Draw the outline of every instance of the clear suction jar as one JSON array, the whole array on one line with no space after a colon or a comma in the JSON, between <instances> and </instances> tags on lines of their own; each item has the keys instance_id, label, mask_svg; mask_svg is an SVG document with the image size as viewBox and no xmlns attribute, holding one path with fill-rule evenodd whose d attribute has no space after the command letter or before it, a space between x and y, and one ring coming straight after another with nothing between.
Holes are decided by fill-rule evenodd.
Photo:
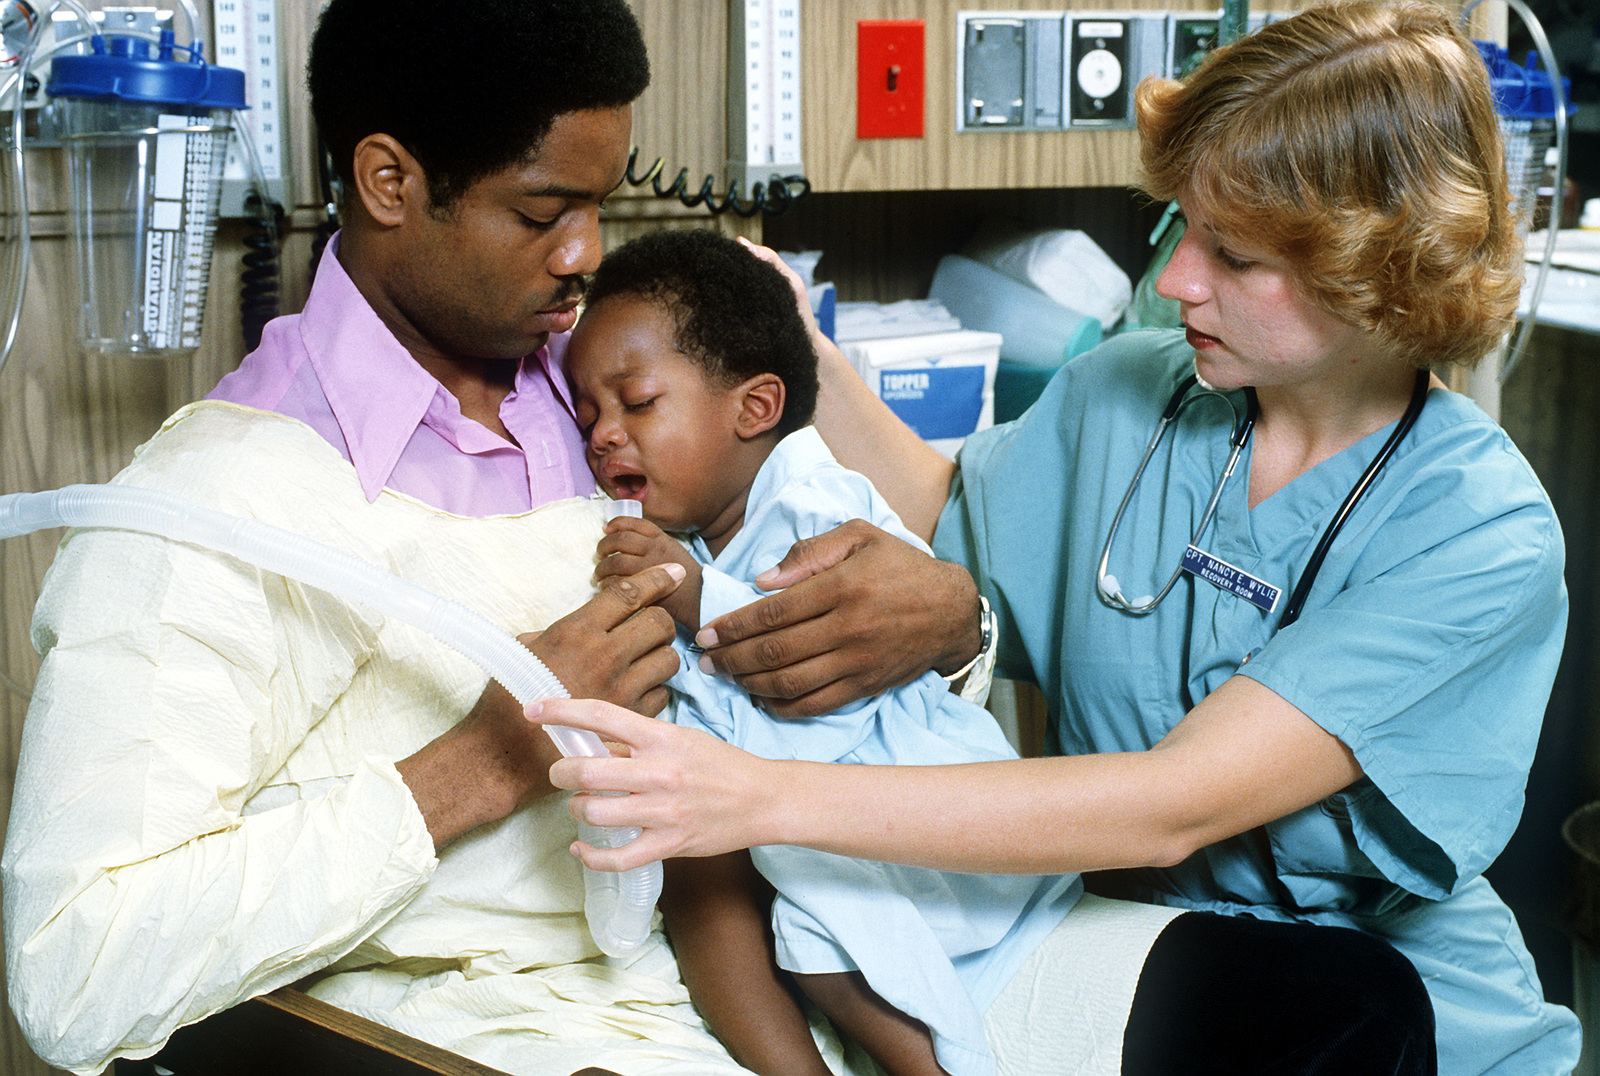
<instances>
[{"instance_id":1,"label":"clear suction jar","mask_svg":"<svg viewBox=\"0 0 1600 1076\"><path fill-rule=\"evenodd\" d=\"M1530 55L1524 67L1514 64L1505 48L1491 42L1475 41L1475 45L1488 70L1504 147L1508 181L1517 218L1519 236L1526 236L1534 216L1539 181L1543 175L1547 153L1555 145L1557 97L1553 77L1535 63L1536 57ZM1568 102L1566 112L1570 117L1576 108L1571 104L1570 80L1562 78L1563 99Z\"/></svg>"},{"instance_id":2,"label":"clear suction jar","mask_svg":"<svg viewBox=\"0 0 1600 1076\"><path fill-rule=\"evenodd\" d=\"M192 354L200 342L231 113L244 106L244 74L240 71L176 57L169 30L155 50L143 39L95 37L93 53L55 58L47 86L54 129L64 150L69 174L69 226L74 248L73 268L80 343L88 352L161 358Z\"/></svg>"}]
</instances>

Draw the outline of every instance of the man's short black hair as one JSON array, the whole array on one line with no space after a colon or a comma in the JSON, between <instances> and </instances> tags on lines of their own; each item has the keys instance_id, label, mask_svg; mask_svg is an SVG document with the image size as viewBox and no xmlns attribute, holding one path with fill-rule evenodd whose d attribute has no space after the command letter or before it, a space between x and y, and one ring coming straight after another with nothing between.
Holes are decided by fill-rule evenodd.
<instances>
[{"instance_id":1,"label":"man's short black hair","mask_svg":"<svg viewBox=\"0 0 1600 1076\"><path fill-rule=\"evenodd\" d=\"M311 47L308 76L314 119L340 176L349 184L355 146L366 136L382 132L397 139L426 171L431 202L447 208L475 181L519 161L537 149L559 115L579 110L622 107L636 99L649 83L648 57L638 23L622 0L333 0L322 13Z\"/></svg>"},{"instance_id":2,"label":"man's short black hair","mask_svg":"<svg viewBox=\"0 0 1600 1076\"><path fill-rule=\"evenodd\" d=\"M661 231L634 239L603 257L587 297L591 309L613 296L634 296L663 305L671 314L677 329L676 345L720 384L735 385L765 372L777 375L785 384L785 409L776 431L783 436L811 422L818 393L817 358L793 291L782 274L731 239L709 229Z\"/></svg>"}]
</instances>

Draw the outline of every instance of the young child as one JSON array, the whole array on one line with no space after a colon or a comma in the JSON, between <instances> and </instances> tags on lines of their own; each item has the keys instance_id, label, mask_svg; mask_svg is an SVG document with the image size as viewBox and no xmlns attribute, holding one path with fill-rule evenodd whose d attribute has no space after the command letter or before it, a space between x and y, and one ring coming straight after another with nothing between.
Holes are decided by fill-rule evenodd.
<instances>
[{"instance_id":1,"label":"young child","mask_svg":"<svg viewBox=\"0 0 1600 1076\"><path fill-rule=\"evenodd\" d=\"M793 543L858 517L916 543L865 478L838 465L809 424L817 395L816 359L792 290L779 272L733 241L709 231L675 231L640 237L604 258L565 356L590 465L605 493L641 502L645 519L613 520L600 544L600 575L627 574L670 559L689 573L665 605L679 625L683 667L675 678L672 717L763 756L868 763L947 764L1015 756L989 713L957 696L937 673L825 717L798 721L769 720L734 683L702 671L688 641L701 624L760 595L752 579L778 562ZM893 1076L992 1073L981 1014L1082 892L1077 877L972 876L862 861L796 848L771 845L733 856L668 861L662 910L691 995L740 1063L763 1073L826 1073L799 1009L773 965L793 973L800 989ZM750 862L776 891L767 939L762 888Z\"/></svg>"}]
</instances>

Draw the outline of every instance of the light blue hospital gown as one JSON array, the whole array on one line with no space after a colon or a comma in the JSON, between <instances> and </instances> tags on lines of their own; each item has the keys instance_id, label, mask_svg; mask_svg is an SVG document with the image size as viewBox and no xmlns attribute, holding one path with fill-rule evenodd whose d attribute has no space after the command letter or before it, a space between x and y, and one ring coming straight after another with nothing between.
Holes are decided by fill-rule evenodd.
<instances>
[{"instance_id":1,"label":"light blue hospital gown","mask_svg":"<svg viewBox=\"0 0 1600 1076\"><path fill-rule=\"evenodd\" d=\"M1036 405L1015 423L969 437L960 456L960 479L936 529L935 552L971 567L1000 619L998 675L1037 682L1051 701L1055 747L1067 754L1146 750L1192 707L1236 672L1257 680L1299 708L1353 751L1367 777L1345 791L1258 829L1202 850L1175 867L1132 872L1130 897L1173 906L1360 928L1390 941L1418 967L1434 1004L1442 1075L1569 1073L1579 1053L1574 1015L1546 1002L1513 916L1481 875L1515 828L1566 624L1562 538L1552 507L1526 462L1497 425L1464 397L1437 389L1324 561L1299 621L1275 634L1283 602L1272 615L1187 574L1154 613L1138 618L1102 605L1095 593L1096 569L1111 519L1174 387L1193 360L1180 331L1127 333L1062 368ZM1225 462L1230 414L1218 401L1199 401L1169 429L1124 517L1108 567L1128 596L1156 592L1176 565ZM1321 464L1248 511L1248 449L1199 547L1289 593L1331 516L1391 431L1390 426Z\"/></svg>"},{"instance_id":2,"label":"light blue hospital gown","mask_svg":"<svg viewBox=\"0 0 1600 1076\"><path fill-rule=\"evenodd\" d=\"M938 1060L954 1076L976 1076L994 1071L982 1024L982 1012L1082 894L1076 875L1046 878L968 875L856 860L800 848L768 846L751 849L754 864L778 891L773 920L779 966L805 974L858 970L887 1002L930 1027ZM669 682L679 694L672 709L674 722L707 731L761 757L869 764L943 764L1016 757L991 714L949 691L945 681L932 672L904 687L821 718L778 722L762 714L734 683L699 671L694 655L685 653L681 672ZM919 545L864 477L836 463L814 430L808 427L786 437L762 467L751 489L743 528L714 561L703 541L693 538L690 549L703 568L702 623L764 595L749 581L778 563L794 543L859 517Z\"/></svg>"}]
</instances>

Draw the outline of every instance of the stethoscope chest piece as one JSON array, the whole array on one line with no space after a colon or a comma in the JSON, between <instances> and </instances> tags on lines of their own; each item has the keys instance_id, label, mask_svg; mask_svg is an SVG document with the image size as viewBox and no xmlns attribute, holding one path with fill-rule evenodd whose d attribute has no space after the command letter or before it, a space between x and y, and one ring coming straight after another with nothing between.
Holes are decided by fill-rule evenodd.
<instances>
[{"instance_id":1,"label":"stethoscope chest piece","mask_svg":"<svg viewBox=\"0 0 1600 1076\"><path fill-rule=\"evenodd\" d=\"M1206 387L1198 394L1190 395L1189 390L1199 383L1196 375L1190 374L1177 386L1163 411L1153 434L1113 516L1097 569L1096 589L1101 601L1107 605L1133 615L1144 615L1154 610L1173 588L1186 569L1180 563L1157 593L1129 600L1121 591L1119 580L1108 571L1111 550L1125 513L1151 460L1168 428L1188 406L1201 399L1214 398L1226 404L1234 418L1228 459L1191 538L1190 547L1194 547L1209 526L1224 490L1253 431L1257 410L1255 392L1246 389L1247 408L1241 420L1231 399L1220 391Z\"/></svg>"}]
</instances>

